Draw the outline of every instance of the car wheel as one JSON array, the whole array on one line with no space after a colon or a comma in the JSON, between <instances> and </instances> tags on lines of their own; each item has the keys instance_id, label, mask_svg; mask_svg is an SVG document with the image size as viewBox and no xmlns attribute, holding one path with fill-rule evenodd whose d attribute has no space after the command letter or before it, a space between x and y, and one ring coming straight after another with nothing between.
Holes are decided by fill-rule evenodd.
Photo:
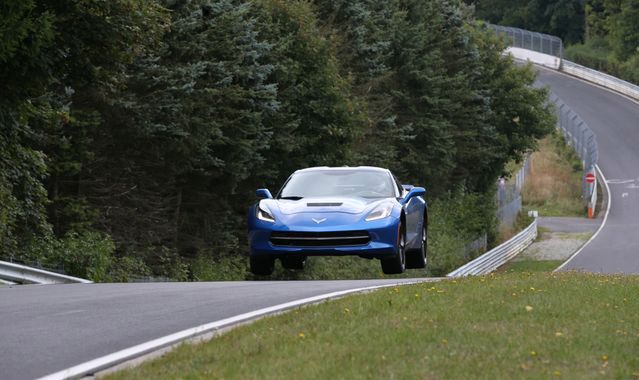
<instances>
[{"instance_id":1,"label":"car wheel","mask_svg":"<svg viewBox=\"0 0 639 380\"><path fill-rule=\"evenodd\" d=\"M421 243L420 248L413 250L407 251L406 256L406 268L416 269L425 268L426 266L427 240L427 228L425 224L424 224L421 237Z\"/></svg>"},{"instance_id":2,"label":"car wheel","mask_svg":"<svg viewBox=\"0 0 639 380\"><path fill-rule=\"evenodd\" d=\"M303 270L306 258L304 257L285 257L280 259L283 267L286 269Z\"/></svg>"},{"instance_id":3,"label":"car wheel","mask_svg":"<svg viewBox=\"0 0 639 380\"><path fill-rule=\"evenodd\" d=\"M274 258L267 256L250 256L250 270L253 274L258 275L271 275L274 270Z\"/></svg>"},{"instance_id":4,"label":"car wheel","mask_svg":"<svg viewBox=\"0 0 639 380\"><path fill-rule=\"evenodd\" d=\"M406 239L405 228L403 224L402 224L399 231L398 245L397 254L390 258L381 259L381 264L382 270L384 274L399 274L403 273L406 267L406 260L405 249Z\"/></svg>"}]
</instances>

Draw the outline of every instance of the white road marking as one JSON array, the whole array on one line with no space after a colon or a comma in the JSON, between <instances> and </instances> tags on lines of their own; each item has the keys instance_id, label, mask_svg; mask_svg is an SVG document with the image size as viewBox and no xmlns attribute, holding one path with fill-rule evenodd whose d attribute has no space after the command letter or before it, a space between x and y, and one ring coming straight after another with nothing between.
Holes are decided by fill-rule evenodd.
<instances>
[{"instance_id":1,"label":"white road marking","mask_svg":"<svg viewBox=\"0 0 639 380\"><path fill-rule=\"evenodd\" d=\"M49 315L50 316L62 316L67 315L81 313L86 311L84 310L67 310L69 311L65 311Z\"/></svg>"},{"instance_id":2,"label":"white road marking","mask_svg":"<svg viewBox=\"0 0 639 380\"><path fill-rule=\"evenodd\" d=\"M624 184L633 183L636 181L633 179L624 180L620 179L610 179L612 180L607 180L607 183L610 184Z\"/></svg>"},{"instance_id":3,"label":"white road marking","mask_svg":"<svg viewBox=\"0 0 639 380\"><path fill-rule=\"evenodd\" d=\"M622 198L624 198L628 196L630 194L626 193L622 193Z\"/></svg>"}]
</instances>

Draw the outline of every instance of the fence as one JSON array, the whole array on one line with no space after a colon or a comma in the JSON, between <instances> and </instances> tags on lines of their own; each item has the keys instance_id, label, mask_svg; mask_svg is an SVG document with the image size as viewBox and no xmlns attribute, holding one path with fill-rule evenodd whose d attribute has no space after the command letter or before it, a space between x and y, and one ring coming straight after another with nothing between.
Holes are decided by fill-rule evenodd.
<instances>
[{"instance_id":1,"label":"fence","mask_svg":"<svg viewBox=\"0 0 639 380\"><path fill-rule=\"evenodd\" d=\"M496 31L497 34L505 37L510 46L539 52L557 57L561 59L563 58L563 43L561 39L555 36L533 32L517 28L490 24L488 24L488 27Z\"/></svg>"},{"instance_id":2,"label":"fence","mask_svg":"<svg viewBox=\"0 0 639 380\"><path fill-rule=\"evenodd\" d=\"M575 151L582 161L584 172L584 178L589 174L594 174L598 159L598 152L596 136L583 120L559 98L551 92L550 99L556 106L557 122L557 127L563 134L567 142ZM505 36L508 43L512 46L534 51L562 58L563 52L563 45L560 38L516 28L493 25L489 25L497 34ZM613 77L562 59L561 63L557 68L568 73L618 91L630 96L639 96L639 87ZM591 218L594 214L594 209L597 199L596 182L589 184L582 180L582 198L588 202L588 213ZM540 40L536 43L529 42L529 41Z\"/></svg>"},{"instance_id":3,"label":"fence","mask_svg":"<svg viewBox=\"0 0 639 380\"><path fill-rule=\"evenodd\" d=\"M466 244L465 249L465 253L466 255L470 255L477 252L482 253L486 251L488 246L487 235L488 234L484 234L478 238L470 243Z\"/></svg>"},{"instance_id":4,"label":"fence","mask_svg":"<svg viewBox=\"0 0 639 380\"><path fill-rule=\"evenodd\" d=\"M497 185L498 189L496 199L498 207L497 213L497 217L501 225L513 225L515 222L518 215L522 208L522 198L521 193L527 175L530 169L530 160L527 156L521 169L517 173L514 178L514 183L507 183L505 179L500 179Z\"/></svg>"},{"instance_id":5,"label":"fence","mask_svg":"<svg viewBox=\"0 0 639 380\"><path fill-rule=\"evenodd\" d=\"M595 134L582 119L559 98L554 93L550 93L550 99L555 105L557 117L557 127L563 134L567 143L573 148L581 160L585 171L584 176L588 173L594 173L594 168L597 164L598 158L598 148ZM588 199L594 195L596 198L596 192L584 181L582 181L582 198Z\"/></svg>"}]
</instances>

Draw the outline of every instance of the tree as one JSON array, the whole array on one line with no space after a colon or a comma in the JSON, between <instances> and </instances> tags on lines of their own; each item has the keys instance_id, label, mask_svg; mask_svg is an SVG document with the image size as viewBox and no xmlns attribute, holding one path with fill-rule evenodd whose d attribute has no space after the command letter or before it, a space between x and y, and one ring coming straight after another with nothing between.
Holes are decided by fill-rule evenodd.
<instances>
[{"instance_id":1,"label":"tree","mask_svg":"<svg viewBox=\"0 0 639 380\"><path fill-rule=\"evenodd\" d=\"M612 47L615 54L621 61L625 61L634 55L639 55L639 1L635 0L623 0L619 5L620 7L618 12L613 11L616 2L607 2L609 8L609 12L612 11L608 18L609 39Z\"/></svg>"},{"instance_id":2,"label":"tree","mask_svg":"<svg viewBox=\"0 0 639 380\"><path fill-rule=\"evenodd\" d=\"M256 2L260 35L273 47L266 61L274 68L267 79L277 87L278 110L265 119L271 138L260 172L273 173L265 177L258 174L257 178L264 179L270 184L279 186L293 171L303 167L329 165L342 165L350 159L353 139L361 130L362 116L351 96L350 83L340 75L338 62L330 42L323 37L317 24L316 17L309 3L302 1L262 0Z\"/></svg>"},{"instance_id":3,"label":"tree","mask_svg":"<svg viewBox=\"0 0 639 380\"><path fill-rule=\"evenodd\" d=\"M46 192L42 183L46 175L46 168L43 154L32 147L35 132L31 125L39 119L50 117L51 113L47 106L40 100L51 80L50 56L53 43L52 14L37 8L34 1L8 1L0 4L0 12L3 16L0 22L0 95L0 167L0 256L14 256L30 240L36 235L48 233L50 228L45 215Z\"/></svg>"},{"instance_id":4,"label":"tree","mask_svg":"<svg viewBox=\"0 0 639 380\"><path fill-rule=\"evenodd\" d=\"M442 194L458 186L463 186L469 191L485 192L509 160L517 159L534 145L535 138L542 136L550 129L550 114L543 104L544 91L530 89L534 75L530 71L517 69L513 63L499 55L503 47L492 33L474 26L470 12L456 3L406 1L381 4L366 1L328 2L318 1L319 12L332 28L343 31L347 38L336 38L344 71L353 76L354 89L368 113L370 121L363 135L359 162L381 164L389 167L408 180L428 185L430 194ZM518 107L520 101L530 101L532 109L512 109L502 116L503 97L516 94L519 100L512 105Z\"/></svg>"}]
</instances>

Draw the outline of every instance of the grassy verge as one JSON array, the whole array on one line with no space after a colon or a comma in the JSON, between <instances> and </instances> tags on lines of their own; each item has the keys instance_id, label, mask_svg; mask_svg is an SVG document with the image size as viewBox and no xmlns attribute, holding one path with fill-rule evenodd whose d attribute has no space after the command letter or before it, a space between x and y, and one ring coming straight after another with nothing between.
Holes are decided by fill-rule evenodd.
<instances>
[{"instance_id":1,"label":"grassy verge","mask_svg":"<svg viewBox=\"0 0 639 380\"><path fill-rule=\"evenodd\" d=\"M187 379L210 378L255 379L306 378L312 379L425 378L442 379L484 378L493 379L566 377L578 379L601 378L635 378L639 376L639 302L635 301L639 290L639 276L605 276L578 274L512 273L506 274L392 288L296 310L280 316L263 319L251 325L239 328L204 344L185 344L161 358L133 369L110 375L108 379Z\"/></svg>"},{"instance_id":2,"label":"grassy verge","mask_svg":"<svg viewBox=\"0 0 639 380\"><path fill-rule=\"evenodd\" d=\"M526 181L523 191L523 203L526 210L533 209L538 210L541 216L586 216L586 209L581 197L582 165L572 148L566 145L563 138L559 133L555 133L539 142L539 150L531 155L532 162L530 174Z\"/></svg>"}]
</instances>

